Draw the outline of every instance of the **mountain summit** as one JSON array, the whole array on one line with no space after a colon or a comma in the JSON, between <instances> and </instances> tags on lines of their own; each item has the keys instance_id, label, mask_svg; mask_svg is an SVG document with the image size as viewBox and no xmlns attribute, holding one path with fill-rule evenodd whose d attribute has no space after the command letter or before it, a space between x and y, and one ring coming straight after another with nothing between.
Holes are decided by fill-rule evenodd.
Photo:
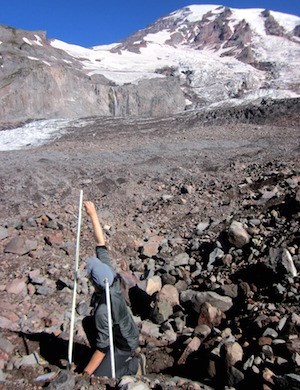
<instances>
[{"instance_id":1,"label":"mountain summit","mask_svg":"<svg viewBox=\"0 0 300 390\"><path fill-rule=\"evenodd\" d=\"M116 44L94 47L89 49L55 40L49 41L43 32L28 32L0 26L1 56L0 83L1 103L0 114L4 121L58 117L78 117L94 115L125 116L164 116L185 110L219 106L224 107L259 101L263 98L285 98L298 97L300 93L300 17L262 9L234 9L216 5L191 5L159 19L154 23Z\"/></svg>"}]
</instances>

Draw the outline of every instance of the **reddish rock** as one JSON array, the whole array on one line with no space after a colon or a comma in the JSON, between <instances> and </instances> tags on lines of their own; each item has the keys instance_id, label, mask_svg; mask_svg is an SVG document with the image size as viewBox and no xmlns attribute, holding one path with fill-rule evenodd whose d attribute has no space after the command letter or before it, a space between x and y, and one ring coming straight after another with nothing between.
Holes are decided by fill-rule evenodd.
<instances>
[{"instance_id":1,"label":"reddish rock","mask_svg":"<svg viewBox=\"0 0 300 390\"><path fill-rule=\"evenodd\" d=\"M242 248L244 246L249 243L250 239L249 235L243 226L243 224L237 221L233 221L230 226L229 229L228 236L229 234L229 241L238 248Z\"/></svg>"},{"instance_id":2,"label":"reddish rock","mask_svg":"<svg viewBox=\"0 0 300 390\"><path fill-rule=\"evenodd\" d=\"M49 235L45 237L45 240L48 245L53 246L61 246L64 242L63 233L61 232L56 232L54 233Z\"/></svg>"},{"instance_id":3,"label":"reddish rock","mask_svg":"<svg viewBox=\"0 0 300 390\"><path fill-rule=\"evenodd\" d=\"M258 344L259 346L270 345L272 344L272 338L270 337L260 337L258 341Z\"/></svg>"},{"instance_id":4,"label":"reddish rock","mask_svg":"<svg viewBox=\"0 0 300 390\"><path fill-rule=\"evenodd\" d=\"M210 303L206 302L201 305L200 309L200 313L198 319L198 325L206 325L212 328L215 326L219 326L221 322L224 317L224 313L219 309L213 306Z\"/></svg>"},{"instance_id":5,"label":"reddish rock","mask_svg":"<svg viewBox=\"0 0 300 390\"><path fill-rule=\"evenodd\" d=\"M25 281L23 280L25 279L14 279L13 281L7 284L6 289L7 292L13 294L18 295L25 291L27 286Z\"/></svg>"},{"instance_id":6,"label":"reddish rock","mask_svg":"<svg viewBox=\"0 0 300 390\"><path fill-rule=\"evenodd\" d=\"M232 342L234 343L229 343L225 345L226 353L226 362L228 367L231 367L235 365L238 361L242 361L243 357L243 350L240 344L236 342Z\"/></svg>"},{"instance_id":7,"label":"reddish rock","mask_svg":"<svg viewBox=\"0 0 300 390\"><path fill-rule=\"evenodd\" d=\"M178 291L175 286L174 286L167 284L165 285L164 285L158 295L157 299L160 301L168 302L172 307L180 304L179 299L179 295Z\"/></svg>"},{"instance_id":8,"label":"reddish rock","mask_svg":"<svg viewBox=\"0 0 300 390\"><path fill-rule=\"evenodd\" d=\"M36 290L35 286L30 283L27 285L28 293L31 297L32 296L35 294Z\"/></svg>"},{"instance_id":9,"label":"reddish rock","mask_svg":"<svg viewBox=\"0 0 300 390\"><path fill-rule=\"evenodd\" d=\"M11 321L15 322L19 320L19 318L17 314L15 312L7 310L5 310L1 312L2 316L6 318Z\"/></svg>"},{"instance_id":10,"label":"reddish rock","mask_svg":"<svg viewBox=\"0 0 300 390\"><path fill-rule=\"evenodd\" d=\"M9 330L14 331L18 330L18 324L1 315L0 316L0 329L5 329Z\"/></svg>"},{"instance_id":11,"label":"reddish rock","mask_svg":"<svg viewBox=\"0 0 300 390\"><path fill-rule=\"evenodd\" d=\"M178 361L178 365L185 364L187 357L193 352L197 351L199 348L201 344L201 342L199 338L198 337L194 337L189 343L182 354Z\"/></svg>"},{"instance_id":12,"label":"reddish rock","mask_svg":"<svg viewBox=\"0 0 300 390\"><path fill-rule=\"evenodd\" d=\"M162 239L162 237L158 236L152 236L147 242L143 244L142 251L143 256L152 257L158 254L158 251L160 243Z\"/></svg>"}]
</instances>

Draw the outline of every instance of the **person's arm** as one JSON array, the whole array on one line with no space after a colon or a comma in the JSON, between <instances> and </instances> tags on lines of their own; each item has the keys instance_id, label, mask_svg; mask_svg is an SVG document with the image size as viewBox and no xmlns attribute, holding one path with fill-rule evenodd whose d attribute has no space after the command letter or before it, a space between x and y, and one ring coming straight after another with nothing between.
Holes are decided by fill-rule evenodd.
<instances>
[{"instance_id":1,"label":"person's arm","mask_svg":"<svg viewBox=\"0 0 300 390\"><path fill-rule=\"evenodd\" d=\"M104 246L106 245L106 241L97 213L94 203L90 201L85 201L84 204L86 211L90 218L93 226L96 243L99 246Z\"/></svg>"},{"instance_id":2,"label":"person's arm","mask_svg":"<svg viewBox=\"0 0 300 390\"><path fill-rule=\"evenodd\" d=\"M87 365L84 370L84 374L85 372L91 376L101 363L105 356L105 353L102 352L98 350L96 350L92 356L88 364Z\"/></svg>"}]
</instances>

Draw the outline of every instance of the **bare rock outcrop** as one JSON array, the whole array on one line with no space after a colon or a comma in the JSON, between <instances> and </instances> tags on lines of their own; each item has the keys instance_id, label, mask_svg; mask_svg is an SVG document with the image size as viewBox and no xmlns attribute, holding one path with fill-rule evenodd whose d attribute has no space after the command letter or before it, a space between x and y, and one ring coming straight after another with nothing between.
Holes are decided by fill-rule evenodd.
<instances>
[{"instance_id":1,"label":"bare rock outcrop","mask_svg":"<svg viewBox=\"0 0 300 390\"><path fill-rule=\"evenodd\" d=\"M157 117L182 111L185 106L185 100L177 79L173 77L162 77L142 80L134 84L116 85L100 75L89 76L84 70L81 62L60 49L53 48L43 32L31 32L0 26L1 56L0 83L0 97L1 103L0 114L2 122L25 121L31 119L56 118L75 118L98 115L105 116L144 116Z\"/></svg>"}]
</instances>

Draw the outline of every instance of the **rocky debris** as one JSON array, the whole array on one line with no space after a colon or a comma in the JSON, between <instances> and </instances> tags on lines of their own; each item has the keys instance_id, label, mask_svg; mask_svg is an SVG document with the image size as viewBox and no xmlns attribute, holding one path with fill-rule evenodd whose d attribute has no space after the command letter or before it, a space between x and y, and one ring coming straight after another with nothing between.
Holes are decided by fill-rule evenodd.
<instances>
[{"instance_id":1,"label":"rocky debris","mask_svg":"<svg viewBox=\"0 0 300 390\"><path fill-rule=\"evenodd\" d=\"M73 156L69 136L63 140L63 160L55 145L28 152L7 153L3 158L3 175L0 179L3 186L2 209L0 225L5 231L0 243L0 374L7 388L30 388L55 381L52 376L43 377L47 372L57 373L62 367L62 359L66 359L66 347L69 336L74 269L74 247L77 225L77 185L83 185L86 198L94 198L106 227L109 247L115 264L120 274L125 295L140 331L140 349L147 357L147 377L133 380L132 386L144 384L150 388L192 388L199 389L223 387L276 389L276 383L298 383L300 353L299 272L300 268L299 245L300 180L297 148L291 148L298 138L296 131L287 129L284 138L277 138L276 128L250 127L233 128L232 142L247 134L253 146L247 145L238 152L233 144L231 154L223 145L215 151L209 143L209 149L192 151L179 157L178 149L172 150L174 161L167 156L166 145L171 148L171 141L177 137L181 144L185 138L195 149L196 137L203 139L215 136L211 128L204 128L202 134L188 131L177 116L168 141L164 138L163 158L150 156L142 149L147 161L134 159L134 164L116 169L114 159L122 142L132 142L130 124L126 121L122 127L124 139L116 124L118 144L110 146L107 133L96 145L95 160L88 159L93 153L92 145L98 141L88 129L84 136L89 153L81 157L77 141ZM85 270L85 260L94 253L91 227L85 218L82 229L75 326L75 366L80 365L89 348L81 320L90 313L90 298L93 291ZM64 163L55 166L55 176L50 163L43 171L40 160L45 153ZM91 378L89 386L108 389L115 385L105 378ZM79 158L75 167L71 164L64 167L66 150L71 153L68 159ZM147 137L158 141L149 129L155 121L144 123ZM18 253L5 250L17 238L17 243ZM80 376L76 371L73 378L75 388L80 385ZM100 145L106 145L106 160L99 153ZM263 138L265 145L257 152L258 139ZM146 139L139 139L135 133L135 148ZM26 159L28 171L19 169ZM27 242L35 242L28 252ZM263 375L267 368L274 374ZM175 123L183 128L175 132ZM35 378L44 378L37 384ZM114 156L108 157L112 148Z\"/></svg>"},{"instance_id":2,"label":"rocky debris","mask_svg":"<svg viewBox=\"0 0 300 390\"><path fill-rule=\"evenodd\" d=\"M284 125L285 113L289 112L290 120L296 124L297 122L297 113L299 109L300 98L292 98L290 99L280 99L276 100L264 99L258 104L257 103L249 105L246 104L239 107L229 108L230 107L224 108L214 109L199 111L197 114L197 119L203 123L210 124L213 122L221 124L228 123L233 123L238 120L244 123L266 124L270 121L277 120L279 125L280 124Z\"/></svg>"},{"instance_id":3,"label":"rocky debris","mask_svg":"<svg viewBox=\"0 0 300 390\"><path fill-rule=\"evenodd\" d=\"M130 289L140 287L148 296L148 319L135 318L141 329L141 347L151 360L155 359L154 351L167 349L166 357L174 355L172 359L155 368L150 363L147 370L155 372L183 367L189 373L189 366L194 366L198 359L208 359L206 376L213 383L221 374L225 385L239 387L253 379L257 380L264 367L270 367L280 374L285 367L290 372L299 368L299 314L296 309L299 305L299 249L297 244L299 228L297 216L299 212L298 181L293 171L275 168L257 176L257 166L251 165L248 169L250 174L244 184L239 185L244 212L217 223L195 222L195 228L189 231L181 224L182 234L181 239L171 239L172 230L161 229L142 244L142 249L135 254L141 258L135 267L132 261L131 272L120 272L126 284L129 303L131 298ZM21 268L6 285L5 290L7 294L3 300L0 326L4 331L19 330L29 333L45 332L63 337L69 326L69 302L73 285L70 268L65 261L55 262L48 267L32 268L24 273ZM71 222L70 215L66 214L63 223L57 221L62 217L52 213L52 225L43 217L29 217L34 223L22 223L22 236L13 237L17 232L5 226L7 237L3 239L3 256L17 255L21 266L29 252L34 260L36 251L41 251L41 258L46 257L50 247L52 256L56 253L62 258L68 258L62 243L69 238L68 226ZM13 352L16 346L3 336L0 340L1 368L10 373L9 366L25 369L39 364L38 354L34 352L16 359ZM77 306L76 334L86 343L80 321L90 310L86 297L92 291L83 268L79 270L78 293L80 300ZM265 196L265 185L276 182L277 191L271 196ZM36 229L34 245L29 246L32 230ZM186 192L186 196L196 196L197 186L193 192ZM278 381L288 382L287 377L280 375ZM46 304L50 299L54 305ZM179 195L182 187L178 185ZM166 207L161 203L159 208ZM137 385L130 383L131 388Z\"/></svg>"}]
</instances>

